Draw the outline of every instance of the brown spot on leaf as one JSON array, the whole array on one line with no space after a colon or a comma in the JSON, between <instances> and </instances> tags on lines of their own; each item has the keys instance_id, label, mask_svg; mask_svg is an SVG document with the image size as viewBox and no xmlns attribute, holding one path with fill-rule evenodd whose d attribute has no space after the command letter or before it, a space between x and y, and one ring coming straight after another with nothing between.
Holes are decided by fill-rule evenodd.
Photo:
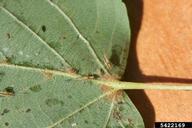
<instances>
[{"instance_id":1,"label":"brown spot on leaf","mask_svg":"<svg viewBox=\"0 0 192 128\"><path fill-rule=\"evenodd\" d=\"M2 64L10 64L11 63L8 58L6 58L2 60L0 62Z\"/></svg>"},{"instance_id":2,"label":"brown spot on leaf","mask_svg":"<svg viewBox=\"0 0 192 128\"><path fill-rule=\"evenodd\" d=\"M106 85L102 85L101 87L101 91L104 93L113 92L107 96L106 95L107 100L111 101L114 100L118 102L120 99L121 101L122 95L122 91L120 90L115 90Z\"/></svg>"},{"instance_id":3,"label":"brown spot on leaf","mask_svg":"<svg viewBox=\"0 0 192 128\"><path fill-rule=\"evenodd\" d=\"M116 81L120 79L120 77L118 76L113 76L105 74L105 75L102 76L102 78L103 80Z\"/></svg>"},{"instance_id":4,"label":"brown spot on leaf","mask_svg":"<svg viewBox=\"0 0 192 128\"><path fill-rule=\"evenodd\" d=\"M46 70L42 72L44 77L49 80L53 78L53 73L51 71L47 70Z\"/></svg>"},{"instance_id":5,"label":"brown spot on leaf","mask_svg":"<svg viewBox=\"0 0 192 128\"><path fill-rule=\"evenodd\" d=\"M66 72L72 75L77 74L79 71L77 69L73 68L70 68L66 70Z\"/></svg>"},{"instance_id":6,"label":"brown spot on leaf","mask_svg":"<svg viewBox=\"0 0 192 128\"><path fill-rule=\"evenodd\" d=\"M131 125L133 123L132 120L133 119L128 118L128 121Z\"/></svg>"},{"instance_id":7,"label":"brown spot on leaf","mask_svg":"<svg viewBox=\"0 0 192 128\"><path fill-rule=\"evenodd\" d=\"M121 119L121 115L119 111L115 110L114 110L113 114L113 118L118 119L116 120L120 120Z\"/></svg>"}]
</instances>

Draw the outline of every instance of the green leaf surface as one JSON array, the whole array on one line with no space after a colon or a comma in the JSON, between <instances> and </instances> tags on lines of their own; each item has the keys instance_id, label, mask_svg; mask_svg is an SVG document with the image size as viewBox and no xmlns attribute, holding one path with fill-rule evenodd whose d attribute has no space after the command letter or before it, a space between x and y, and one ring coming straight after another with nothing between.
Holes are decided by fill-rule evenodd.
<instances>
[{"instance_id":1,"label":"green leaf surface","mask_svg":"<svg viewBox=\"0 0 192 128\"><path fill-rule=\"evenodd\" d=\"M125 6L121 0L0 0L0 97L0 127L17 128L143 128L143 122L141 117L136 109L128 97L124 92L111 88L103 82L99 82L108 79L120 79L125 70L128 53L130 36L130 29Z\"/></svg>"}]
</instances>

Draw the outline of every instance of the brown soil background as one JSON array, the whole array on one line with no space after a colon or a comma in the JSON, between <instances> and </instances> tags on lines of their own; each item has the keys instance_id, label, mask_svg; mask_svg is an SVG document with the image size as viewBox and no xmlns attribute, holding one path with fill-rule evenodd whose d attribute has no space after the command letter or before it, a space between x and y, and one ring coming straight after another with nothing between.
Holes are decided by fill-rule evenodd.
<instances>
[{"instance_id":1,"label":"brown soil background","mask_svg":"<svg viewBox=\"0 0 192 128\"><path fill-rule=\"evenodd\" d=\"M132 42L129 56L128 61L127 70L125 74L124 79L128 81L154 83L188 84L192 85L192 1L190 0L124 0L128 9L128 13L130 18L130 22L132 30ZM173 91L141 90L132 90L126 91L140 112L143 118L147 128L152 128L155 121L192 121L192 91Z\"/></svg>"}]
</instances>

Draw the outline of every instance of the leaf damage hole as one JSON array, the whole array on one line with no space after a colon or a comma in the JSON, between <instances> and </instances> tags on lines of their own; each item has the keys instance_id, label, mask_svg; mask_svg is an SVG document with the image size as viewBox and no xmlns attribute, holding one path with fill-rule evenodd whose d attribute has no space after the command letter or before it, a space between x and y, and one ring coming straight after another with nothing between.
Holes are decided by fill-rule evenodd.
<instances>
[{"instance_id":1,"label":"leaf damage hole","mask_svg":"<svg viewBox=\"0 0 192 128\"><path fill-rule=\"evenodd\" d=\"M41 28L43 32L46 32L46 26L44 25L42 25Z\"/></svg>"}]
</instances>

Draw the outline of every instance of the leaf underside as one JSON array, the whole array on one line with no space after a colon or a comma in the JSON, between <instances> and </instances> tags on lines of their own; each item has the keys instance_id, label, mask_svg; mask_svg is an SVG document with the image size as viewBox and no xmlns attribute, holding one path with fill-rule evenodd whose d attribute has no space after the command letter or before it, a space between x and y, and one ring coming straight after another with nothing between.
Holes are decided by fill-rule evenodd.
<instances>
[{"instance_id":1,"label":"leaf underside","mask_svg":"<svg viewBox=\"0 0 192 128\"><path fill-rule=\"evenodd\" d=\"M129 41L130 33L126 10L121 0L73 0L4 0L0 0L0 97L0 127L19 128L143 128L143 122L138 112L126 94L95 82L87 77L91 75L98 78L110 77L114 79L119 79L124 72L125 68L129 45ZM7 92L7 96L2 96L6 94Z\"/></svg>"}]
</instances>

